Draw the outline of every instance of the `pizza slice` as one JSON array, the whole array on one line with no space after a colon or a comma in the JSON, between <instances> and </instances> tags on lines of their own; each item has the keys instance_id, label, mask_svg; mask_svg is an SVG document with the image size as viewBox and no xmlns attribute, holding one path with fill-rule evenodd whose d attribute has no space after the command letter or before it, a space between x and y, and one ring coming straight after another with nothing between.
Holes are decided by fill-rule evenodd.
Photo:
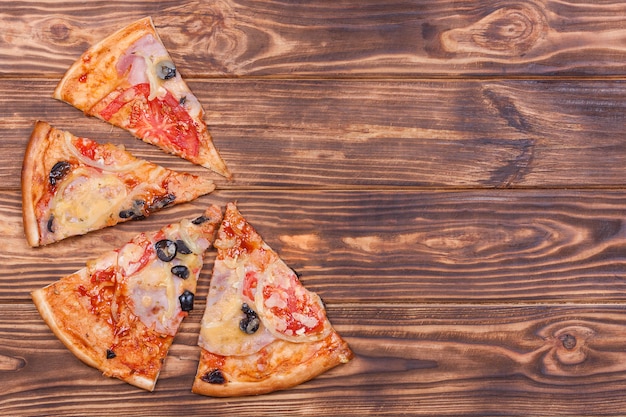
<instances>
[{"instance_id":1,"label":"pizza slice","mask_svg":"<svg viewBox=\"0 0 626 417\"><path fill-rule=\"evenodd\" d=\"M42 317L55 334L75 356L87 364L102 371L105 376L114 377L149 391L153 390L164 360L182 321L192 309L197 280L203 265L203 254L213 241L222 213L219 207L211 206L198 218L171 224L156 232L139 234L121 248L107 252L88 262L84 268L32 293L32 297Z\"/></svg>"},{"instance_id":2,"label":"pizza slice","mask_svg":"<svg viewBox=\"0 0 626 417\"><path fill-rule=\"evenodd\" d=\"M352 353L348 345L331 326L320 298L305 288L294 271L286 265L242 216L234 203L229 203L214 245L218 250L198 341L201 351L197 372L192 389L194 393L216 397L255 395L293 387L351 359Z\"/></svg>"},{"instance_id":3,"label":"pizza slice","mask_svg":"<svg viewBox=\"0 0 626 417\"><path fill-rule=\"evenodd\" d=\"M150 17L146 17L123 28L90 47L68 70L55 89L53 97L70 104L91 116L99 118L128 131L135 136L168 152L210 169L230 179L230 173L214 145L204 119L204 110L181 76L158 35Z\"/></svg>"},{"instance_id":4,"label":"pizza slice","mask_svg":"<svg viewBox=\"0 0 626 417\"><path fill-rule=\"evenodd\" d=\"M22 171L23 222L28 243L33 247L49 244L71 236L82 234L133 219L143 219L153 212L168 206L189 201L213 191L215 186L212 181L192 174L177 172L135 157L123 149L112 144L100 144L90 139L77 137L69 132L54 128L47 123L39 121L35 125L26 150Z\"/></svg>"}]
</instances>

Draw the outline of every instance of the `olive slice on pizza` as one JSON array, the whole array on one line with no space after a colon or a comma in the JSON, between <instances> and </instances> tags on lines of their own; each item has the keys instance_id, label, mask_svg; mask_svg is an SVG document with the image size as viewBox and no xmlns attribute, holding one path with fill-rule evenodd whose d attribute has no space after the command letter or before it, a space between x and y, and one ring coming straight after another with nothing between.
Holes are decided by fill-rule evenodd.
<instances>
[{"instance_id":1,"label":"olive slice on pizza","mask_svg":"<svg viewBox=\"0 0 626 417\"><path fill-rule=\"evenodd\" d=\"M128 131L139 139L207 168L229 179L230 173L214 145L204 119L204 110L181 76L158 35L150 17L146 17L123 28L90 47L68 70L55 89L53 97L82 110L85 114L99 118Z\"/></svg>"},{"instance_id":2,"label":"olive slice on pizza","mask_svg":"<svg viewBox=\"0 0 626 417\"><path fill-rule=\"evenodd\" d=\"M198 342L202 352L192 390L196 394L221 397L263 394L295 386L351 359L352 353L348 345L333 328L326 315L325 308L319 296L304 287L295 272L282 261L276 252L271 249L240 213L234 203L227 206L214 246L218 249Z\"/></svg>"},{"instance_id":3,"label":"olive slice on pizza","mask_svg":"<svg viewBox=\"0 0 626 417\"><path fill-rule=\"evenodd\" d=\"M119 249L109 251L88 262L84 268L32 293L32 297L42 317L54 333L76 357L110 377L114 377L149 391L153 391L164 360L182 321L192 311L198 276L203 266L203 254L212 243L222 215L220 207L211 206L198 218L171 224L156 232L139 234Z\"/></svg>"},{"instance_id":4,"label":"olive slice on pizza","mask_svg":"<svg viewBox=\"0 0 626 417\"><path fill-rule=\"evenodd\" d=\"M54 128L45 122L39 121L35 125L26 150L22 171L23 218L26 237L30 246L34 247L53 243L71 236L80 235L125 221L144 218L156 211L168 206L190 201L215 189L214 181L187 173L177 172L135 157L123 149L110 143L100 144L90 139L77 137L69 132Z\"/></svg>"}]
</instances>

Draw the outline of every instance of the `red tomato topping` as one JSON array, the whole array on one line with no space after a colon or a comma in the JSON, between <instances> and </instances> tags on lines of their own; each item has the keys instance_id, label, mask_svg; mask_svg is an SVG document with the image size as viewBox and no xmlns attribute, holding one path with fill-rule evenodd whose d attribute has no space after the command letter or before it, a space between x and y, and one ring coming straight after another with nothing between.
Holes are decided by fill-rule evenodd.
<instances>
[{"instance_id":1,"label":"red tomato topping","mask_svg":"<svg viewBox=\"0 0 626 417\"><path fill-rule=\"evenodd\" d=\"M112 266L104 270L99 270L94 272L91 277L91 282L95 284L100 284L107 281L112 282L116 274L115 268Z\"/></svg>"},{"instance_id":2,"label":"red tomato topping","mask_svg":"<svg viewBox=\"0 0 626 417\"><path fill-rule=\"evenodd\" d=\"M324 330L325 318L325 313L323 308L320 304L317 299L313 298L307 290L303 288L294 273L288 277L289 283L285 282L278 286L268 285L263 285L263 300L265 308L279 321L284 325L276 328L280 332L290 336L295 336L301 334L308 335L320 333ZM294 317L294 313L304 317L303 320ZM307 321L303 324L302 320ZM281 305L273 305L277 303Z\"/></svg>"},{"instance_id":3,"label":"red tomato topping","mask_svg":"<svg viewBox=\"0 0 626 417\"><path fill-rule=\"evenodd\" d=\"M258 277L254 271L248 271L245 276L243 284L243 295L249 299L253 301L255 299L254 294L256 290L258 282Z\"/></svg>"},{"instance_id":4,"label":"red tomato topping","mask_svg":"<svg viewBox=\"0 0 626 417\"><path fill-rule=\"evenodd\" d=\"M169 91L161 98L148 99L150 92L150 85L146 82L130 88L119 95L100 112L100 116L108 120L126 104L131 103L130 119L128 123L128 128L133 129L138 137L145 138L150 138L170 147L184 155L197 156L199 151L199 138L197 126L186 110Z\"/></svg>"},{"instance_id":5,"label":"red tomato topping","mask_svg":"<svg viewBox=\"0 0 626 417\"><path fill-rule=\"evenodd\" d=\"M79 152L84 156L90 159L94 160L98 145L97 143L88 139L83 138L79 138L75 141L74 145Z\"/></svg>"}]
</instances>

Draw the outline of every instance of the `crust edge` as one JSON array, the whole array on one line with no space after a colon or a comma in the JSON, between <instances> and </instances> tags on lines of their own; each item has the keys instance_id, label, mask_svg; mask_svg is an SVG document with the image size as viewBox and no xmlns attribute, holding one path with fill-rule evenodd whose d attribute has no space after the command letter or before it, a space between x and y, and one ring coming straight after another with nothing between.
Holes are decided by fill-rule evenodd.
<instances>
[{"instance_id":1,"label":"crust edge","mask_svg":"<svg viewBox=\"0 0 626 417\"><path fill-rule=\"evenodd\" d=\"M312 379L333 368L352 359L353 353L346 342L345 342L334 329L327 339L331 341L330 351L328 355L320 354L314 356L312 360L297 364L286 373L275 372L268 378L256 381L229 381L224 384L210 384L201 380L202 374L207 370L202 361L203 348L201 352L200 361L197 374L193 381L192 393L214 397L230 397L259 395L292 388Z\"/></svg>"},{"instance_id":2,"label":"crust edge","mask_svg":"<svg viewBox=\"0 0 626 417\"><path fill-rule=\"evenodd\" d=\"M66 333L60 323L57 322L54 312L46 297L46 287L31 292L31 297L36 307L44 321L55 335L71 353L84 363L106 374L104 363L98 361L86 351L75 344L71 336ZM149 391L153 391L155 387L158 377L158 373L153 379L140 375L133 375L123 378L116 378L137 387ZM76 272L79 273L85 273L86 269Z\"/></svg>"},{"instance_id":3,"label":"crust edge","mask_svg":"<svg viewBox=\"0 0 626 417\"><path fill-rule=\"evenodd\" d=\"M32 247L36 247L40 245L41 236L37 219L35 213L33 190L35 179L42 174L42 160L43 154L47 140L52 128L48 123L41 121L36 121L27 146L24 156L21 173L22 207L22 212L24 231L28 244Z\"/></svg>"}]
</instances>

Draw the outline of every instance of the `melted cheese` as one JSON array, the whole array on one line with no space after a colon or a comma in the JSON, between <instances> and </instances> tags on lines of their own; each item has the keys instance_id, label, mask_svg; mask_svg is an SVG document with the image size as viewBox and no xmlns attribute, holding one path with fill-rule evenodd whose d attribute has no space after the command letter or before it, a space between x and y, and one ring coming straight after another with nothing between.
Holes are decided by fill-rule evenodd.
<instances>
[{"instance_id":1,"label":"melted cheese","mask_svg":"<svg viewBox=\"0 0 626 417\"><path fill-rule=\"evenodd\" d=\"M167 262L161 261L153 251L149 260L141 262L147 248L131 241L121 249L118 256L118 266L123 276L120 280L122 287L122 293L127 297L129 305L132 311L144 324L160 333L175 335L177 330L186 314L181 308L179 297L186 290L195 293L197 280L202 266L202 254L206 248L197 245L193 245L201 251L190 254L179 254L171 261ZM181 231L187 228L176 224L168 226L165 230L165 238L175 241L181 239L189 246L193 246L189 240L189 233L184 233L187 238L183 238ZM186 265L190 272L188 279L182 279L171 272L172 267L178 265ZM164 236L153 235L147 244L152 245Z\"/></svg>"},{"instance_id":2,"label":"melted cheese","mask_svg":"<svg viewBox=\"0 0 626 417\"><path fill-rule=\"evenodd\" d=\"M246 317L241 309L244 302L251 303L244 298L241 289L241 280L236 268L230 268L220 259L216 259L206 308L203 317L198 345L215 354L232 356L247 355L258 352L262 348L276 339L262 323L257 331L252 334L247 334L240 329L239 322Z\"/></svg>"},{"instance_id":3,"label":"melted cheese","mask_svg":"<svg viewBox=\"0 0 626 417\"><path fill-rule=\"evenodd\" d=\"M54 220L53 229L57 235L67 236L92 230L97 229L108 223L111 217L119 212L120 205L124 202L127 195L126 185L115 175L101 175L95 170L84 167L79 167L71 172L53 198L51 202L50 209Z\"/></svg>"},{"instance_id":4,"label":"melted cheese","mask_svg":"<svg viewBox=\"0 0 626 417\"><path fill-rule=\"evenodd\" d=\"M181 279L173 275L170 270L171 264L160 261L150 263L136 274L127 279L127 295L131 301L131 306L134 314L148 327L153 327L157 332L174 335L183 317L178 297L183 292Z\"/></svg>"}]
</instances>

